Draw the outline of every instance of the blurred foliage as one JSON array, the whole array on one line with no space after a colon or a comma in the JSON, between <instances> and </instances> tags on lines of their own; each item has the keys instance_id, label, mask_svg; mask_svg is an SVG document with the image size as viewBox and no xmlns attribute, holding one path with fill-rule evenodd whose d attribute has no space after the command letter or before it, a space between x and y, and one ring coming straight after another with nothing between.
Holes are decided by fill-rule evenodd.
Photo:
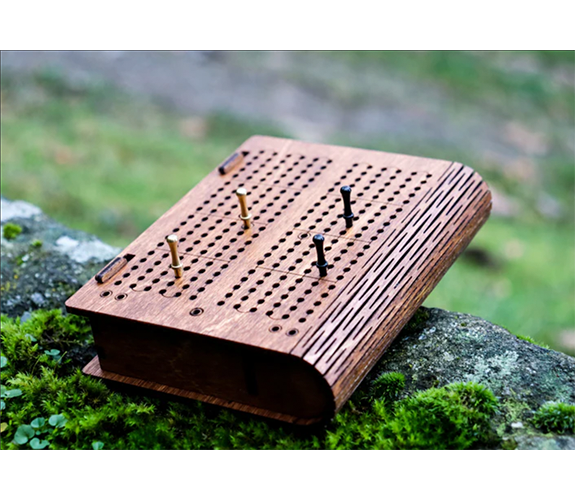
<instances>
[{"instance_id":1,"label":"blurred foliage","mask_svg":"<svg viewBox=\"0 0 575 500\"><path fill-rule=\"evenodd\" d=\"M498 53L452 52L328 52L325 57L337 59L357 68L367 65L382 66L402 78L438 86L461 101L472 102L507 121L517 121L536 130L543 117L553 125L546 133L546 151L530 159L519 159L527 164L501 166L495 159L465 150L390 138L352 143L345 137L333 137L333 143L461 161L477 170L496 191L516 204L511 216L493 215L471 244L469 251L457 261L431 295L425 305L475 314L504 326L513 332L571 353L574 348L560 342L560 335L575 335L575 229L573 214L575 175L572 138L564 139L573 126L575 106L572 77L575 65L574 52ZM24 81L2 74L2 194L10 198L30 201L58 220L73 227L94 233L111 244L125 246L177 201L244 140L254 134L287 135L265 124L248 123L220 115L205 117L181 117L153 103L138 99L103 85L74 86L55 73L44 72Z\"/></svg>"}]
</instances>

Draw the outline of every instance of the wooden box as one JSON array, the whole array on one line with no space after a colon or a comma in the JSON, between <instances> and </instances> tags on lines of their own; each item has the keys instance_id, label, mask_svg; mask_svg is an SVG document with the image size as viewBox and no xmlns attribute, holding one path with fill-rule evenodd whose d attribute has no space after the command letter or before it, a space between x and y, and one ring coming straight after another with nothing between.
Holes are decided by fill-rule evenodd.
<instances>
[{"instance_id":1,"label":"wooden box","mask_svg":"<svg viewBox=\"0 0 575 500\"><path fill-rule=\"evenodd\" d=\"M299 424L309 424L334 416L488 217L491 205L490 191L477 173L460 163L268 137L254 136L131 243L97 279L92 279L65 303L69 312L90 317L98 356L85 367L84 373ZM176 278L165 237L176 234L184 276ZM320 277L313 237L323 235L328 275ZM241 219L236 190L242 186L247 192L247 204L252 216L248 230ZM350 186L353 217L343 218L342 186Z\"/></svg>"}]
</instances>

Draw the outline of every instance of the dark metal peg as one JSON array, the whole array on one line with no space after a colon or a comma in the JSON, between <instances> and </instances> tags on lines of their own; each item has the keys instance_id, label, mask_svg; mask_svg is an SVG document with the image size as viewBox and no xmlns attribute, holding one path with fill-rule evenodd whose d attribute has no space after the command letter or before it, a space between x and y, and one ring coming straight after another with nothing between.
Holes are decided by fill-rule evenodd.
<instances>
[{"instance_id":1,"label":"dark metal peg","mask_svg":"<svg viewBox=\"0 0 575 500\"><path fill-rule=\"evenodd\" d=\"M350 198L351 194L351 190L350 186L343 186L339 189L342 196L344 205L344 212L343 217L345 220L346 228L352 228L354 215L352 211L351 204L351 200Z\"/></svg>"},{"instance_id":2,"label":"dark metal peg","mask_svg":"<svg viewBox=\"0 0 575 500\"><path fill-rule=\"evenodd\" d=\"M313 241L316 248L317 256L317 260L316 265L319 269L320 277L323 277L327 276L327 271L328 263L325 258L324 247L324 239L323 235L318 234L313 237Z\"/></svg>"}]
</instances>

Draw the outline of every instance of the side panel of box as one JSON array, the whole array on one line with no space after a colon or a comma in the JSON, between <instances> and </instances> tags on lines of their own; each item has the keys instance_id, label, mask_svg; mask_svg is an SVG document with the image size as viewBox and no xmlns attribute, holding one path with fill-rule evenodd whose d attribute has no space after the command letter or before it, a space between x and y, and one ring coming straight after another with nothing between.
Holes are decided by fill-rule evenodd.
<instances>
[{"instance_id":1,"label":"side panel of box","mask_svg":"<svg viewBox=\"0 0 575 500\"><path fill-rule=\"evenodd\" d=\"M471 240L488 217L491 205L491 194L481 177L468 167L459 164L453 166L440 181L437 189L431 193L406 216L403 222L381 246L378 252L368 264L362 277L345 289L322 325L293 351L314 365L324 376L333 389L338 410L381 356L383 352Z\"/></svg>"},{"instance_id":2,"label":"side panel of box","mask_svg":"<svg viewBox=\"0 0 575 500\"><path fill-rule=\"evenodd\" d=\"M334 410L333 396L326 382L316 370L297 358L208 337L109 317L93 316L91 322L100 363L103 370L168 386L207 395L304 419L331 416Z\"/></svg>"}]
</instances>

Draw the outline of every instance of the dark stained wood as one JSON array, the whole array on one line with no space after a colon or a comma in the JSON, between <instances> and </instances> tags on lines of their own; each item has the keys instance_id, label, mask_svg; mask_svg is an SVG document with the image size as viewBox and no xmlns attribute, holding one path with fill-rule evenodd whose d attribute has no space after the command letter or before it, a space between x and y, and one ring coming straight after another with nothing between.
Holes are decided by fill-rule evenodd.
<instances>
[{"instance_id":1,"label":"dark stained wood","mask_svg":"<svg viewBox=\"0 0 575 500\"><path fill-rule=\"evenodd\" d=\"M237 148L243 163L221 175L217 168L121 253L135 256L114 279L100 285L93 279L66 302L69 311L91 317L100 359L90 364L87 373L167 392L176 391L189 397L292 422L309 423L332 416L344 403L489 216L492 195L480 177L468 167L454 162L257 136ZM184 269L183 277L175 279L165 237L173 233L179 237L178 249ZM244 186L253 225L244 230L235 190ZM320 277L312 236L323 235L328 276ZM346 229L340 187L350 185L353 226Z\"/></svg>"},{"instance_id":2,"label":"dark stained wood","mask_svg":"<svg viewBox=\"0 0 575 500\"><path fill-rule=\"evenodd\" d=\"M153 381L176 389L187 390L208 396L217 395L220 399L255 406L262 400L266 401L266 410L279 414L294 415L303 420L317 420L334 412L333 396L328 385L320 374L304 361L293 356L259 349L203 335L139 324L129 320L104 318L97 316L92 318L92 327L100 365L106 371L144 380L149 379L149 373L154 373Z\"/></svg>"},{"instance_id":3,"label":"dark stained wood","mask_svg":"<svg viewBox=\"0 0 575 500\"><path fill-rule=\"evenodd\" d=\"M300 425L309 425L321 421L323 417L317 417L309 419L296 417L287 414L279 413L259 407L224 399L220 397L204 394L188 390L180 389L150 381L122 375L116 373L104 371L101 367L98 356L96 356L83 368L83 373L112 382L116 382L149 390L165 393L174 396L198 400L207 403L217 405L231 409L247 412L264 417L270 418Z\"/></svg>"}]
</instances>

